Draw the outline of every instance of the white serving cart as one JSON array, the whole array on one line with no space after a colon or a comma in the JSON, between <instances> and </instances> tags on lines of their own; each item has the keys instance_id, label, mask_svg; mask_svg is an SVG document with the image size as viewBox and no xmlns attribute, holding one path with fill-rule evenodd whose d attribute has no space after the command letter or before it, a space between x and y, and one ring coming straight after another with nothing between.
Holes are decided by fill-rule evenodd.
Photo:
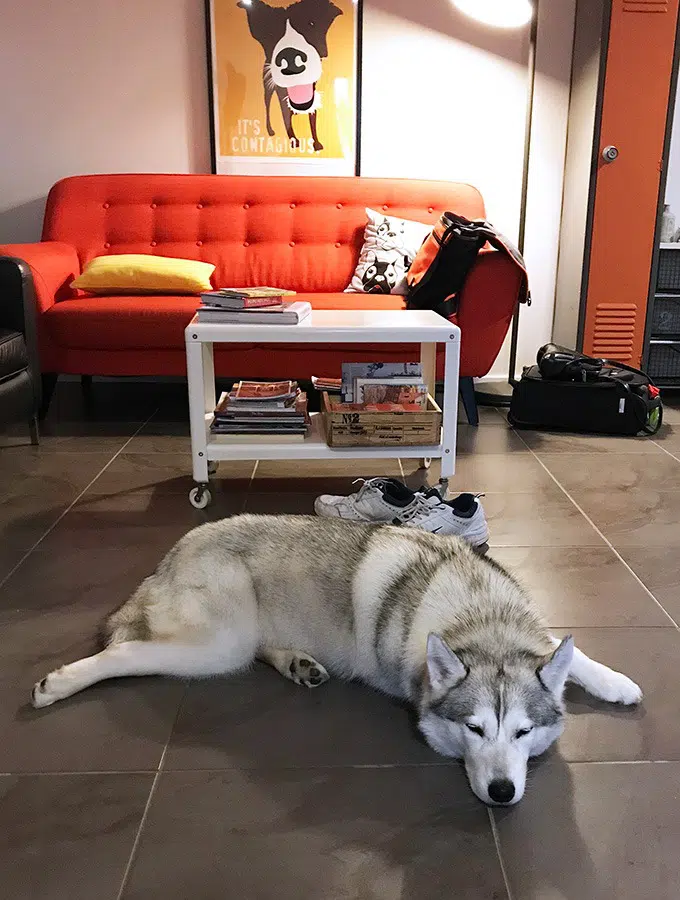
<instances>
[{"instance_id":1,"label":"white serving cart","mask_svg":"<svg viewBox=\"0 0 680 900\"><path fill-rule=\"evenodd\" d=\"M419 458L428 466L430 458L441 458L441 486L444 491L455 468L460 342L460 329L432 311L318 310L298 326L278 325L199 323L195 317L185 331L194 487L188 496L193 507L203 509L210 503L209 476L215 473L218 462L234 460L388 458ZM434 397L436 349L438 343L445 344L443 423L440 445L430 446L395 446L330 448L326 442L320 413L311 413L312 423L307 437L301 443L266 441L211 434L210 428L216 403L213 345L219 343L351 344L420 344L424 379Z\"/></svg>"}]
</instances>

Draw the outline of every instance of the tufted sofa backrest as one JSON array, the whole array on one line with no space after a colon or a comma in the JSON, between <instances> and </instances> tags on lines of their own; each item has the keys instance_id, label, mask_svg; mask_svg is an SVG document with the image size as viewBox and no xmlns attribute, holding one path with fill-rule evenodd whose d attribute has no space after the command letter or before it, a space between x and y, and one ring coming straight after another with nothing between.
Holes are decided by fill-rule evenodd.
<instances>
[{"instance_id":1,"label":"tufted sofa backrest","mask_svg":"<svg viewBox=\"0 0 680 900\"><path fill-rule=\"evenodd\" d=\"M366 207L434 225L443 210L452 210L473 219L485 215L482 197L474 187L457 183L360 178L316 177L261 177L171 174L120 174L70 177L59 182L49 191L42 240L67 242L77 249L82 267L94 257L107 254L140 253L196 259L215 264L214 286L272 284L303 292L335 292L344 290L351 278L363 240Z\"/></svg>"}]
</instances>

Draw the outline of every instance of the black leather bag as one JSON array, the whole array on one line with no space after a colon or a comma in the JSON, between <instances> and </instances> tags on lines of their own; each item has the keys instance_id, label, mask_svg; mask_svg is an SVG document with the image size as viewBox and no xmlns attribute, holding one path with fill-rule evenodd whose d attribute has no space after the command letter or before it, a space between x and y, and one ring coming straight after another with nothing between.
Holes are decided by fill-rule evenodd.
<instances>
[{"instance_id":1,"label":"black leather bag","mask_svg":"<svg viewBox=\"0 0 680 900\"><path fill-rule=\"evenodd\" d=\"M519 382L515 385L508 417L509 422L516 427L558 429L579 432L622 435L655 434L662 424L663 410L659 390L645 373L616 361L594 358L550 343L538 350L537 365L525 368Z\"/></svg>"}]
</instances>

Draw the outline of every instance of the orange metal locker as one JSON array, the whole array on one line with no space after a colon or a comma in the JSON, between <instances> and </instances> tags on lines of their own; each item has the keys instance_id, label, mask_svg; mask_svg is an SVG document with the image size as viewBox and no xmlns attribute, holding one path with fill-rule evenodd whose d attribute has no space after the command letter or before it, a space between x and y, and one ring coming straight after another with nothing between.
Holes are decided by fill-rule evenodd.
<instances>
[{"instance_id":1,"label":"orange metal locker","mask_svg":"<svg viewBox=\"0 0 680 900\"><path fill-rule=\"evenodd\" d=\"M642 359L650 276L652 265L664 146L675 45L679 0L613 0L602 97L598 168L596 177L585 303L582 309L582 346L584 352L600 357L612 357L639 367ZM605 150L615 159L607 160Z\"/></svg>"}]
</instances>

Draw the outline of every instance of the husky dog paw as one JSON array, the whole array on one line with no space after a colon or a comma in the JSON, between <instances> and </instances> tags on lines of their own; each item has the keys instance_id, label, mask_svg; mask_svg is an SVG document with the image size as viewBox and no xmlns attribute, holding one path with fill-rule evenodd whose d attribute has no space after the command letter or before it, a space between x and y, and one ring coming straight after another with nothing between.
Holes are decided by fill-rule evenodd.
<instances>
[{"instance_id":1,"label":"husky dog paw","mask_svg":"<svg viewBox=\"0 0 680 900\"><path fill-rule=\"evenodd\" d=\"M598 685L598 693L601 698L607 702L625 705L635 705L640 703L643 697L642 689L629 678L623 674L609 669L603 676L601 681Z\"/></svg>"},{"instance_id":2,"label":"husky dog paw","mask_svg":"<svg viewBox=\"0 0 680 900\"><path fill-rule=\"evenodd\" d=\"M38 709L46 707L61 699L65 695L58 690L58 681L59 677L58 672L53 672L34 685L31 697L34 708Z\"/></svg>"},{"instance_id":3,"label":"husky dog paw","mask_svg":"<svg viewBox=\"0 0 680 900\"><path fill-rule=\"evenodd\" d=\"M310 656L305 654L300 653L292 656L289 664L287 677L297 684L305 686L309 688L315 688L328 681L330 677L324 667Z\"/></svg>"}]
</instances>

